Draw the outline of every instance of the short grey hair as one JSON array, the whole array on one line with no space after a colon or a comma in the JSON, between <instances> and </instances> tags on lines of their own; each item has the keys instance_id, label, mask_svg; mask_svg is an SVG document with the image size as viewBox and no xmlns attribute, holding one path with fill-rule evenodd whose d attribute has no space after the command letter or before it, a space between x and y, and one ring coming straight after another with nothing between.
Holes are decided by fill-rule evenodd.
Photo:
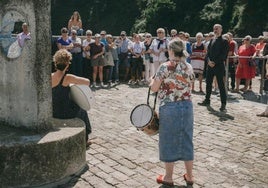
<instances>
[{"instance_id":1,"label":"short grey hair","mask_svg":"<svg viewBox=\"0 0 268 188\"><path fill-rule=\"evenodd\" d=\"M196 37L201 36L203 39L203 34L200 32L199 31L196 35Z\"/></svg>"},{"instance_id":2,"label":"short grey hair","mask_svg":"<svg viewBox=\"0 0 268 188\"><path fill-rule=\"evenodd\" d=\"M176 39L171 40L168 45L168 49L173 51L174 52L174 56L177 57L184 57L184 58L189 56L189 55L186 50L186 46L185 42L180 39L176 38Z\"/></svg>"},{"instance_id":3,"label":"short grey hair","mask_svg":"<svg viewBox=\"0 0 268 188\"><path fill-rule=\"evenodd\" d=\"M92 31L91 30L87 30L86 33L87 34L92 34Z\"/></svg>"}]
</instances>

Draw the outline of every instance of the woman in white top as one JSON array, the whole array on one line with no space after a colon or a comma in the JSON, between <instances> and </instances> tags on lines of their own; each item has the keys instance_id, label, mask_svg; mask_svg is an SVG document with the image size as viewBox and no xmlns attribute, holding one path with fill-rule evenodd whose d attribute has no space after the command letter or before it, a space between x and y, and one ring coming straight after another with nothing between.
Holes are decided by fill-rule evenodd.
<instances>
[{"instance_id":1,"label":"woman in white top","mask_svg":"<svg viewBox=\"0 0 268 188\"><path fill-rule=\"evenodd\" d=\"M152 74L154 75L159 66L163 63L167 61L167 58L165 54L167 51L168 41L165 37L165 30L162 28L158 28L157 31L157 38L153 40L151 45L150 47L152 58L153 56L154 72Z\"/></svg>"}]
</instances>

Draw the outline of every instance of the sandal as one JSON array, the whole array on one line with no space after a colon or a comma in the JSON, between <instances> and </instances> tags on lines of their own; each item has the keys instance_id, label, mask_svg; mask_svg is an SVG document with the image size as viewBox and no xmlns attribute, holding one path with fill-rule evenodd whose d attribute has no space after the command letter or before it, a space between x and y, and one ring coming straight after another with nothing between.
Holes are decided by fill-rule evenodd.
<instances>
[{"instance_id":1,"label":"sandal","mask_svg":"<svg viewBox=\"0 0 268 188\"><path fill-rule=\"evenodd\" d=\"M240 93L239 90L240 89L235 89L230 92L234 93Z\"/></svg>"},{"instance_id":2,"label":"sandal","mask_svg":"<svg viewBox=\"0 0 268 188\"><path fill-rule=\"evenodd\" d=\"M161 184L169 186L174 186L174 183L172 182L167 182L162 179L164 179L164 175L158 175L156 179L156 182L159 184Z\"/></svg>"},{"instance_id":3,"label":"sandal","mask_svg":"<svg viewBox=\"0 0 268 188\"><path fill-rule=\"evenodd\" d=\"M192 181L188 181L186 177L187 177L187 174L184 174L183 177L187 185L187 186L191 186L195 183Z\"/></svg>"}]
</instances>

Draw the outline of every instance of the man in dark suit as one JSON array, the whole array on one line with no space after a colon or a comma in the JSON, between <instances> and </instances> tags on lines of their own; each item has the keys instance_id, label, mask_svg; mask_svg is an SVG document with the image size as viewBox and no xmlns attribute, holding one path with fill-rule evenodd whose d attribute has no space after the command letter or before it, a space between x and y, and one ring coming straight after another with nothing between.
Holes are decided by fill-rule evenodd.
<instances>
[{"instance_id":1,"label":"man in dark suit","mask_svg":"<svg viewBox=\"0 0 268 188\"><path fill-rule=\"evenodd\" d=\"M224 83L225 67L225 61L227 57L229 49L229 45L227 40L222 37L222 26L219 24L214 24L213 29L215 36L210 42L208 46L208 50L207 54L208 62L206 77L206 96L204 101L200 103L198 103L198 105L205 106L209 106L210 104L210 98L212 90L213 77L216 76L216 77L220 91L221 104L220 111L222 112L226 112L226 103L227 97Z\"/></svg>"}]
</instances>

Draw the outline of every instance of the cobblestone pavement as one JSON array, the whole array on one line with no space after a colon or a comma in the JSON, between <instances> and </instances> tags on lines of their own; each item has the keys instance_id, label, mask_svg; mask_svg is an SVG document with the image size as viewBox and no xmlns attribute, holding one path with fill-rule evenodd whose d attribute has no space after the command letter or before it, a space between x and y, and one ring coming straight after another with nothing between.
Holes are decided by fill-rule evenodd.
<instances>
[{"instance_id":1,"label":"cobblestone pavement","mask_svg":"<svg viewBox=\"0 0 268 188\"><path fill-rule=\"evenodd\" d=\"M208 188L268 188L268 118L258 117L255 115L265 110L266 105L259 103L243 100L239 94L232 94L234 99L228 101L227 108L228 112L225 114L219 112L220 101L218 96L212 94L211 103L212 109L208 109L197 105L197 102L204 100L204 95L193 94L194 114L194 147L195 157L194 166L195 188L203 187ZM92 124L93 132L90 136L94 142L88 150L86 154L88 169L81 175L73 178L65 187L69 187L82 188L86 187L99 188L108 188L112 187L121 188L151 188L162 187L155 182L156 175L165 173L163 163L159 161L158 146L158 135L152 136L148 136L131 125L130 120L130 114L132 109L137 105L146 102L148 87L131 87L125 84L121 84L117 86L109 89L100 89L95 91L96 104L92 108L89 113L90 119ZM182 176L185 172L183 163L180 161L176 163L174 177L175 187L182 187L185 185Z\"/></svg>"}]
</instances>

